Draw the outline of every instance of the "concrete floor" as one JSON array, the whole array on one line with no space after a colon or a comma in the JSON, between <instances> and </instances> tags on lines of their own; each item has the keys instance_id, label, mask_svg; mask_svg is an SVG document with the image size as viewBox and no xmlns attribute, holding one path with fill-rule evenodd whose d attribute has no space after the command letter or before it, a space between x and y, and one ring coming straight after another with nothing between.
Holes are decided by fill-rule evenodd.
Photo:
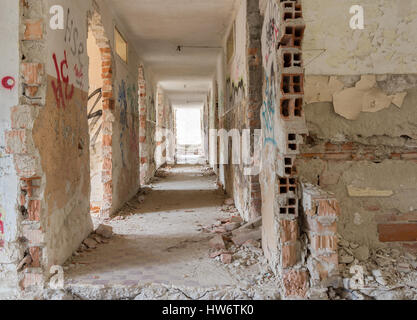
<instances>
[{"instance_id":1,"label":"concrete floor","mask_svg":"<svg viewBox=\"0 0 417 320\"><path fill-rule=\"evenodd\" d=\"M194 296L197 300L203 295L207 298L221 299L256 298L275 299L278 294L278 286L276 281L268 270L260 251L250 252L246 249L236 249L232 265L225 265L218 261L209 257L209 241L214 235L201 231L202 227L214 225L219 219L230 217L230 213L221 210L225 197L224 193L216 187L216 176L204 174L204 167L198 166L183 165L172 168L164 178L157 178L152 184L152 191L146 195L143 203L139 203L136 198L129 202L114 219L104 222L112 226L115 234L108 244L100 244L97 248L73 258L68 262L65 273L66 279L66 289L82 298L133 298L136 294L145 299L161 297L161 290L169 295L164 298L183 299ZM159 288L153 293L144 293L143 288ZM103 222L98 219L93 219L96 225ZM246 263L250 257L253 263ZM207 296L207 291L213 294Z\"/></svg>"}]
</instances>

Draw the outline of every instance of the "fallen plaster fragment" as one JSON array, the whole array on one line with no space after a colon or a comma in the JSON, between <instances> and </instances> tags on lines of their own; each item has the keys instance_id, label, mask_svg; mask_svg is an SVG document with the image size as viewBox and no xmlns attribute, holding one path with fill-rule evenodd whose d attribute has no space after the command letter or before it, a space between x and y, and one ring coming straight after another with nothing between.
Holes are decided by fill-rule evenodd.
<instances>
[{"instance_id":1,"label":"fallen plaster fragment","mask_svg":"<svg viewBox=\"0 0 417 320\"><path fill-rule=\"evenodd\" d=\"M389 197L393 195L393 191L391 190L379 190L368 188L360 188L352 186L348 186L348 193L350 197Z\"/></svg>"}]
</instances>

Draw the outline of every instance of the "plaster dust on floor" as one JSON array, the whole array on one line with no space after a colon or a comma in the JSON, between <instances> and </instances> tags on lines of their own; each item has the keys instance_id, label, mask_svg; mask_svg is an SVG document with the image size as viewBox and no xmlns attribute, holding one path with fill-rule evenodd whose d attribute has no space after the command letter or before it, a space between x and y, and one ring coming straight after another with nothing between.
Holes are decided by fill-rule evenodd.
<instances>
[{"instance_id":1,"label":"plaster dust on floor","mask_svg":"<svg viewBox=\"0 0 417 320\"><path fill-rule=\"evenodd\" d=\"M207 167L183 165L160 171L150 186L124 206L116 216L105 221L93 217L95 227L102 223L113 227L114 236L105 244L99 244L95 250L86 250L71 259L65 264L65 289L70 296L82 299L247 299L275 299L279 297L279 287L278 282L269 270L260 248L235 248L232 264L224 264L218 259L210 258L209 240L214 236L204 231L204 227L218 223L219 219L230 218L231 213L221 210L226 197L216 184L216 176L207 172Z\"/></svg>"}]
</instances>

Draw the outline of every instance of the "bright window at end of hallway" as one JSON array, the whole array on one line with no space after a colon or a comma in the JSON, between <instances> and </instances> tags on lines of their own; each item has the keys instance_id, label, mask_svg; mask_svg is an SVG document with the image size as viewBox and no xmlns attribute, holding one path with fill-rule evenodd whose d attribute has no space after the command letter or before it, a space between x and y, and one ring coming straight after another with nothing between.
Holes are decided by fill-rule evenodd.
<instances>
[{"instance_id":1,"label":"bright window at end of hallway","mask_svg":"<svg viewBox=\"0 0 417 320\"><path fill-rule=\"evenodd\" d=\"M118 55L125 63L129 62L127 60L128 54L127 43L117 28L115 26L115 33L114 31L115 37L115 48Z\"/></svg>"}]
</instances>

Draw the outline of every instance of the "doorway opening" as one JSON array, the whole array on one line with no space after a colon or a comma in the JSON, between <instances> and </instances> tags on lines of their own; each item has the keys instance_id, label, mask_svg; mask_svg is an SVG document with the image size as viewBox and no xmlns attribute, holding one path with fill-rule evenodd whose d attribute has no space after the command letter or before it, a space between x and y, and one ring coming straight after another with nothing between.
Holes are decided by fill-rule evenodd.
<instances>
[{"instance_id":1,"label":"doorway opening","mask_svg":"<svg viewBox=\"0 0 417 320\"><path fill-rule=\"evenodd\" d=\"M196 164L200 162L204 156L202 117L202 108L192 107L178 107L175 109L176 139L176 158L178 164Z\"/></svg>"}]
</instances>

